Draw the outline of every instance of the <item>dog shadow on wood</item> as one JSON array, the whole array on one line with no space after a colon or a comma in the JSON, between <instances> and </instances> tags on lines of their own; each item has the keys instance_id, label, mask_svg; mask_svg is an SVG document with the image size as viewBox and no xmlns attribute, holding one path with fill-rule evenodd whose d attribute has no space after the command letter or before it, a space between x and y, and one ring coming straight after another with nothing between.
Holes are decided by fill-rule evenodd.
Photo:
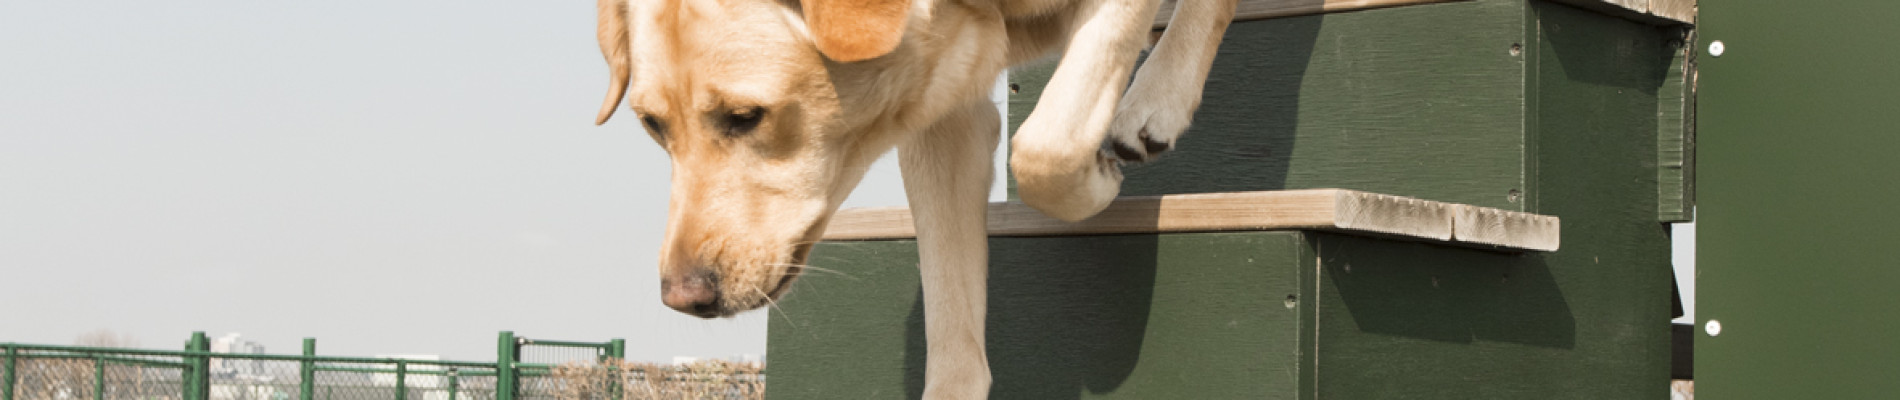
<instances>
[{"instance_id":1,"label":"dog shadow on wood","mask_svg":"<svg viewBox=\"0 0 1900 400\"><path fill-rule=\"evenodd\" d=\"M1078 398L1083 391L1099 393L1115 391L1137 366L1148 323L1155 282L1157 235L1129 235L1088 239L1052 238L993 240L986 339L993 378L992 394L1000 398L1051 399ZM926 350L924 335L924 302L919 294L907 322L906 361L906 388L911 398L920 398L923 391Z\"/></svg>"}]
</instances>

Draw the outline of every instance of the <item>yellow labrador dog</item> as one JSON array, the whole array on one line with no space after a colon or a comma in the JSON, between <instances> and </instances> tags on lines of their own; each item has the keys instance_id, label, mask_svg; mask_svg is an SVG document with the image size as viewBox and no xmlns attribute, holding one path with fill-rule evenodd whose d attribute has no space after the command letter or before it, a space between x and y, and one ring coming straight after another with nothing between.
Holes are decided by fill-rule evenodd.
<instances>
[{"instance_id":1,"label":"yellow labrador dog","mask_svg":"<svg viewBox=\"0 0 1900 400\"><path fill-rule=\"evenodd\" d=\"M992 177L991 158L999 139L999 116L986 94L1006 67L1059 52L1061 61L1035 109L1012 140L1011 166L1024 202L1054 218L1075 221L1100 212L1119 191L1121 162L1140 162L1171 148L1198 106L1207 72L1238 0L1181 0L1170 24L1130 86L1129 81L1162 0L599 0L598 39L611 73L610 88L596 123L604 123L624 101L673 162L669 220L659 262L664 305L705 318L728 316L773 302L788 290L829 219L876 158L896 147L918 234L925 301L928 349L925 399L982 399L991 384L984 348L987 258L985 205Z\"/></svg>"}]
</instances>

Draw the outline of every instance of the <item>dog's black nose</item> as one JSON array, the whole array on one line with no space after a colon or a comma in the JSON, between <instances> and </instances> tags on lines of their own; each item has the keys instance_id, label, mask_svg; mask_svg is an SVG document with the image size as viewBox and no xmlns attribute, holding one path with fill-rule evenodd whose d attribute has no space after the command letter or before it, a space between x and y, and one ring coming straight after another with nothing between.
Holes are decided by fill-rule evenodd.
<instances>
[{"instance_id":1,"label":"dog's black nose","mask_svg":"<svg viewBox=\"0 0 1900 400\"><path fill-rule=\"evenodd\" d=\"M699 268L685 274L662 277L662 300L665 305L680 312L704 318L712 318L721 315L718 304L720 297L716 274L708 269Z\"/></svg>"}]
</instances>

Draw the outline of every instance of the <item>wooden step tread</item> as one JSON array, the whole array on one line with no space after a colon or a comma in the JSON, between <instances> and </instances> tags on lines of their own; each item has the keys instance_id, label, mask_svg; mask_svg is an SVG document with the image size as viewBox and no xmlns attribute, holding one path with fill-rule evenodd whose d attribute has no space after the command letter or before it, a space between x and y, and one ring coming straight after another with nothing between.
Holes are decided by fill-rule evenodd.
<instances>
[{"instance_id":1,"label":"wooden step tread","mask_svg":"<svg viewBox=\"0 0 1900 400\"><path fill-rule=\"evenodd\" d=\"M1019 202L991 203L988 210L988 229L990 236L1000 237L1283 230L1318 230L1371 235L1511 251L1555 251L1559 244L1560 222L1558 217L1341 189L1290 190L1174 195L1120 198L1097 216L1074 224L1050 218ZM909 209L902 207L844 209L833 217L823 239L835 241L912 239L916 236Z\"/></svg>"},{"instance_id":2,"label":"wooden step tread","mask_svg":"<svg viewBox=\"0 0 1900 400\"><path fill-rule=\"evenodd\" d=\"M1394 7L1420 5L1471 0L1240 0L1233 20L1240 21L1279 18ZM1696 13L1695 0L1556 0L1584 8L1654 24L1668 25L1693 23ZM1172 18L1178 0L1164 0L1158 11L1154 25L1158 29L1166 27Z\"/></svg>"}]
</instances>

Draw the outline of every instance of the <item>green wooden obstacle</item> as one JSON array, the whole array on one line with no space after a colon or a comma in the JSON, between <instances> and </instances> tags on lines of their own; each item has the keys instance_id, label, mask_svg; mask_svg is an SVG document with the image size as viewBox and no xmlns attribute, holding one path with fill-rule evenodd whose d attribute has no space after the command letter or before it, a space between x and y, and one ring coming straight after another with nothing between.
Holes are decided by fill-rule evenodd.
<instances>
[{"instance_id":1,"label":"green wooden obstacle","mask_svg":"<svg viewBox=\"0 0 1900 400\"><path fill-rule=\"evenodd\" d=\"M992 238L987 341L994 382L991 398L1294 399L1586 399L1665 398L1669 387L1671 288L1667 221L1682 219L1693 186L1684 161L1689 144L1684 28L1653 16L1638 18L1544 1L1478 0L1236 22L1223 46L1194 127L1174 152L1155 163L1126 170L1125 196L1339 188L1411 198L1504 214L1519 212L1561 218L1561 248L1537 252L1534 246L1477 246L1447 238L1328 226L1125 231L1078 230L1072 235L1044 231ZM845 235L819 246L811 263L849 275L807 275L781 303L770 322L771 400L917 398L923 389L923 315L914 242L897 235ZM1048 66L1012 71L1011 121L1018 124L1039 95Z\"/></svg>"}]
</instances>

